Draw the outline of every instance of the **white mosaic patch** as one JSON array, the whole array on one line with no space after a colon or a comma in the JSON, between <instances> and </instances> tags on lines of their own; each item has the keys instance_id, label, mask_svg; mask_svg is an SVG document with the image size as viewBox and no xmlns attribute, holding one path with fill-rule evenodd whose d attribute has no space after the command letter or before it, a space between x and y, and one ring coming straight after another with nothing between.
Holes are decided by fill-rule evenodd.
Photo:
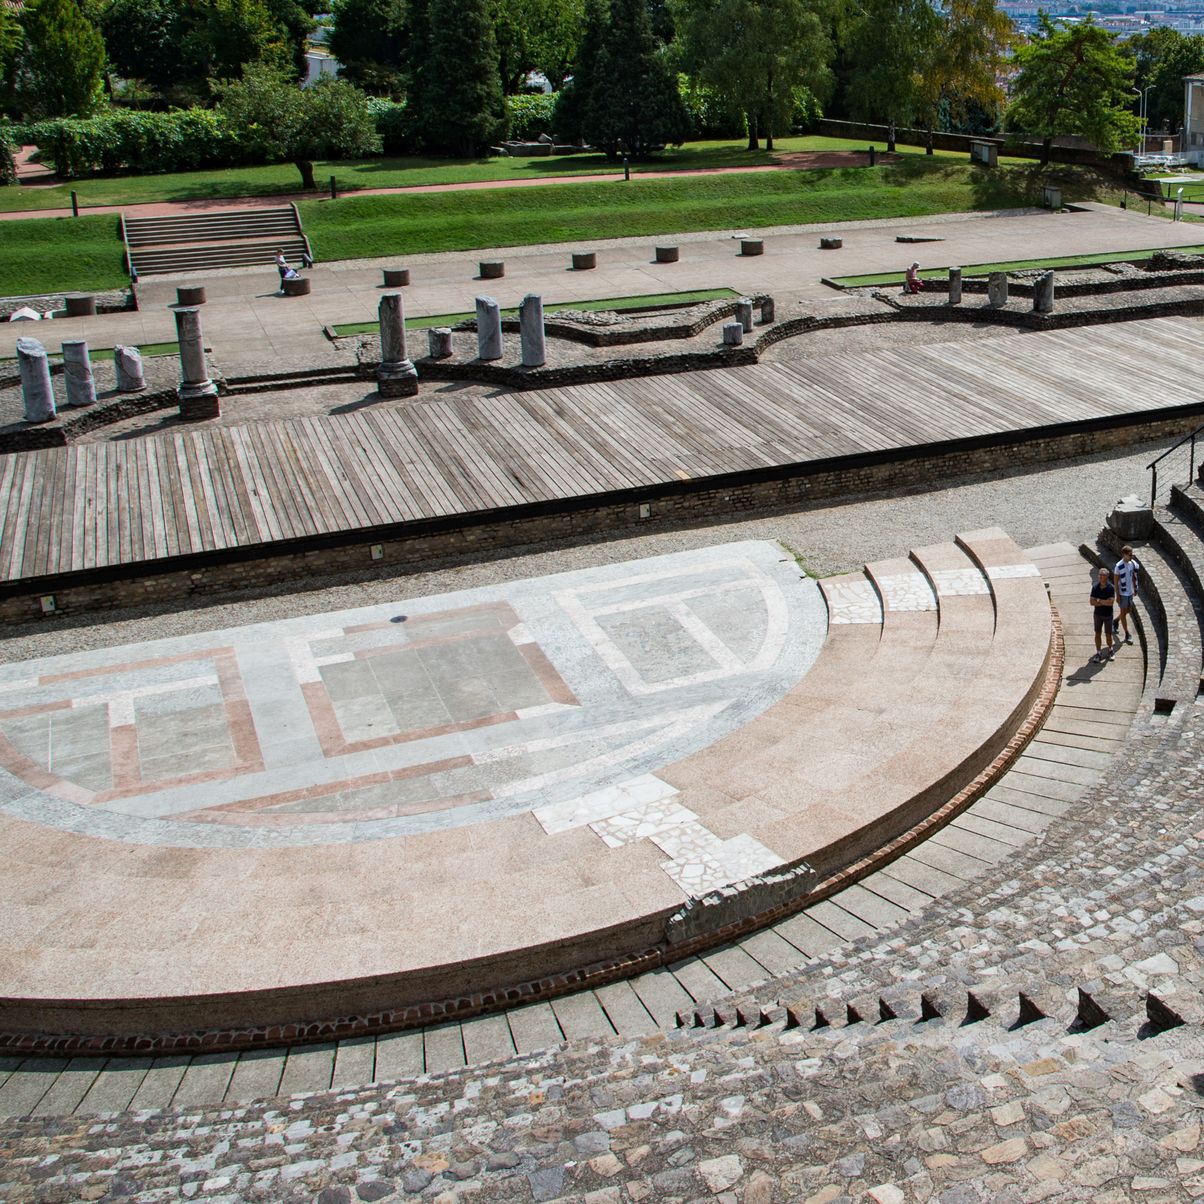
<instances>
[{"instance_id":1,"label":"white mosaic patch","mask_svg":"<svg viewBox=\"0 0 1204 1204\"><path fill-rule=\"evenodd\" d=\"M592 824L653 804L671 799L678 794L677 788L651 774L646 774L587 794L534 809L533 813L549 835Z\"/></svg>"},{"instance_id":2,"label":"white mosaic patch","mask_svg":"<svg viewBox=\"0 0 1204 1204\"><path fill-rule=\"evenodd\" d=\"M697 823L698 817L694 812L672 800L661 803L646 804L590 825L591 829L610 847L618 847L644 839L650 839L684 825Z\"/></svg>"},{"instance_id":3,"label":"white mosaic patch","mask_svg":"<svg viewBox=\"0 0 1204 1204\"><path fill-rule=\"evenodd\" d=\"M925 612L937 610L937 599L927 578L919 572L902 574L887 575L876 578L877 583L886 601L887 608L894 612Z\"/></svg>"},{"instance_id":4,"label":"white mosaic patch","mask_svg":"<svg viewBox=\"0 0 1204 1204\"><path fill-rule=\"evenodd\" d=\"M700 898L711 892L769 871L781 863L781 859L746 833L719 843L712 833L707 833L717 844L690 856L675 858L662 864L662 868L687 895L693 898Z\"/></svg>"},{"instance_id":5,"label":"white mosaic patch","mask_svg":"<svg viewBox=\"0 0 1204 1204\"><path fill-rule=\"evenodd\" d=\"M882 623L883 619L881 600L873 584L867 580L824 582L824 592L828 605L830 624Z\"/></svg>"},{"instance_id":6,"label":"white mosaic patch","mask_svg":"<svg viewBox=\"0 0 1204 1204\"><path fill-rule=\"evenodd\" d=\"M990 593L990 587L982 572L975 568L966 568L935 570L930 575L939 596L951 597L964 596L985 595Z\"/></svg>"},{"instance_id":7,"label":"white mosaic patch","mask_svg":"<svg viewBox=\"0 0 1204 1204\"><path fill-rule=\"evenodd\" d=\"M1034 577L1040 577L1039 569L1032 563L1020 563L1018 564L988 566L987 571L988 576L993 580Z\"/></svg>"}]
</instances>

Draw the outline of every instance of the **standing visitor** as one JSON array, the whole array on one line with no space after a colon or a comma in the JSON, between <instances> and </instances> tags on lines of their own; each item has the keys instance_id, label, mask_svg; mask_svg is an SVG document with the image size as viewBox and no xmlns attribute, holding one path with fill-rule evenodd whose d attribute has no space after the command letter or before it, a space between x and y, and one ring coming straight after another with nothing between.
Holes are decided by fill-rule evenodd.
<instances>
[{"instance_id":1,"label":"standing visitor","mask_svg":"<svg viewBox=\"0 0 1204 1204\"><path fill-rule=\"evenodd\" d=\"M1091 589L1090 600L1093 608L1094 634L1096 652L1092 659L1093 663L1100 663L1114 655L1113 638L1113 610L1115 598L1115 590L1110 580L1109 569L1102 567L1098 571L1097 581ZM1102 636L1106 636L1107 652L1102 649Z\"/></svg>"}]
</instances>

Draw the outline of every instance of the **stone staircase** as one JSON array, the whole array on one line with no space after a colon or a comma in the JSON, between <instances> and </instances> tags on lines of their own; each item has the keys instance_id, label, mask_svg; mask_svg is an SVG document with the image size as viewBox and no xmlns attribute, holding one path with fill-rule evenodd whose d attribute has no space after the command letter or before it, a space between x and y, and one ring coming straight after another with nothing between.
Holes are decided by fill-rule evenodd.
<instances>
[{"instance_id":1,"label":"stone staircase","mask_svg":"<svg viewBox=\"0 0 1204 1204\"><path fill-rule=\"evenodd\" d=\"M310 250L295 204L273 208L147 217L124 213L122 223L129 270L139 276L272 264L277 250L283 250L290 262L297 263Z\"/></svg>"}]
</instances>

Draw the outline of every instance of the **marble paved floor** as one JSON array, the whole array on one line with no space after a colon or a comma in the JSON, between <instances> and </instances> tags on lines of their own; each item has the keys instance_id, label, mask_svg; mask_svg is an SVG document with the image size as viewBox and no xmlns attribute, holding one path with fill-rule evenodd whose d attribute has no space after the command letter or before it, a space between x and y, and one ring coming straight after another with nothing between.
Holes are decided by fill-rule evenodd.
<instances>
[{"instance_id":1,"label":"marble paved floor","mask_svg":"<svg viewBox=\"0 0 1204 1204\"><path fill-rule=\"evenodd\" d=\"M587 824L611 847L651 836L670 856L667 872L683 881L713 860L713 837L692 820L654 771L746 724L798 681L818 654L828 622L817 590L779 545L749 542L441 596L0 667L0 806L14 816L92 836L177 847L256 847L365 841L459 826L531 811L548 834ZM737 873L758 851L731 847Z\"/></svg>"}]
</instances>

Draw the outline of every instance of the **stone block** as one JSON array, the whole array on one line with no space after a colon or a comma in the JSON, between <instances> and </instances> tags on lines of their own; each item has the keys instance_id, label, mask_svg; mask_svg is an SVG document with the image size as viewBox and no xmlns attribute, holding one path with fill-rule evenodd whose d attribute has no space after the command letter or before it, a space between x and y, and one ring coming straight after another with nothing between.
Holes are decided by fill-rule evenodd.
<instances>
[{"instance_id":1,"label":"stone block","mask_svg":"<svg viewBox=\"0 0 1204 1204\"><path fill-rule=\"evenodd\" d=\"M192 285L190 286L177 286L176 306L194 306L206 303L206 290L204 285Z\"/></svg>"},{"instance_id":2,"label":"stone block","mask_svg":"<svg viewBox=\"0 0 1204 1204\"><path fill-rule=\"evenodd\" d=\"M387 288L407 287L410 283L410 268L383 268L383 285Z\"/></svg>"},{"instance_id":3,"label":"stone block","mask_svg":"<svg viewBox=\"0 0 1204 1204\"><path fill-rule=\"evenodd\" d=\"M660 263L675 263L679 261L680 254L679 247L675 246L657 246L654 252L655 262Z\"/></svg>"},{"instance_id":4,"label":"stone block","mask_svg":"<svg viewBox=\"0 0 1204 1204\"><path fill-rule=\"evenodd\" d=\"M743 256L761 256L764 252L764 241L756 239L741 240L741 245L740 254Z\"/></svg>"},{"instance_id":5,"label":"stone block","mask_svg":"<svg viewBox=\"0 0 1204 1204\"><path fill-rule=\"evenodd\" d=\"M835 249L841 249L843 245L843 240L839 237L821 237L819 244L820 249L828 250Z\"/></svg>"},{"instance_id":6,"label":"stone block","mask_svg":"<svg viewBox=\"0 0 1204 1204\"><path fill-rule=\"evenodd\" d=\"M733 320L725 323L722 328L724 345L729 346L740 346L743 342L744 326L739 320Z\"/></svg>"},{"instance_id":7,"label":"stone block","mask_svg":"<svg viewBox=\"0 0 1204 1204\"><path fill-rule=\"evenodd\" d=\"M483 261L479 263L479 278L484 279L498 279L504 277L505 273L505 265L503 261Z\"/></svg>"},{"instance_id":8,"label":"stone block","mask_svg":"<svg viewBox=\"0 0 1204 1204\"><path fill-rule=\"evenodd\" d=\"M774 298L770 297L765 297L760 304L760 320L763 325L768 325L774 323L776 310Z\"/></svg>"},{"instance_id":9,"label":"stone block","mask_svg":"<svg viewBox=\"0 0 1204 1204\"><path fill-rule=\"evenodd\" d=\"M307 277L295 277L282 280L282 291L285 296L290 297L309 295L311 291L311 280Z\"/></svg>"},{"instance_id":10,"label":"stone block","mask_svg":"<svg viewBox=\"0 0 1204 1204\"><path fill-rule=\"evenodd\" d=\"M65 295L66 316L71 317L96 315L96 297L91 294L76 293Z\"/></svg>"},{"instance_id":11,"label":"stone block","mask_svg":"<svg viewBox=\"0 0 1204 1204\"><path fill-rule=\"evenodd\" d=\"M573 270L588 270L596 268L596 252L581 252L573 253L571 259Z\"/></svg>"},{"instance_id":12,"label":"stone block","mask_svg":"<svg viewBox=\"0 0 1204 1204\"><path fill-rule=\"evenodd\" d=\"M988 303L991 308L1002 308L1007 304L1009 292L1008 279L1006 272L991 272L988 279Z\"/></svg>"},{"instance_id":13,"label":"stone block","mask_svg":"<svg viewBox=\"0 0 1204 1204\"><path fill-rule=\"evenodd\" d=\"M1119 500L1107 518L1107 526L1123 541L1146 540L1152 537L1154 529L1154 518L1152 509L1148 503L1135 495L1130 495Z\"/></svg>"}]
</instances>

